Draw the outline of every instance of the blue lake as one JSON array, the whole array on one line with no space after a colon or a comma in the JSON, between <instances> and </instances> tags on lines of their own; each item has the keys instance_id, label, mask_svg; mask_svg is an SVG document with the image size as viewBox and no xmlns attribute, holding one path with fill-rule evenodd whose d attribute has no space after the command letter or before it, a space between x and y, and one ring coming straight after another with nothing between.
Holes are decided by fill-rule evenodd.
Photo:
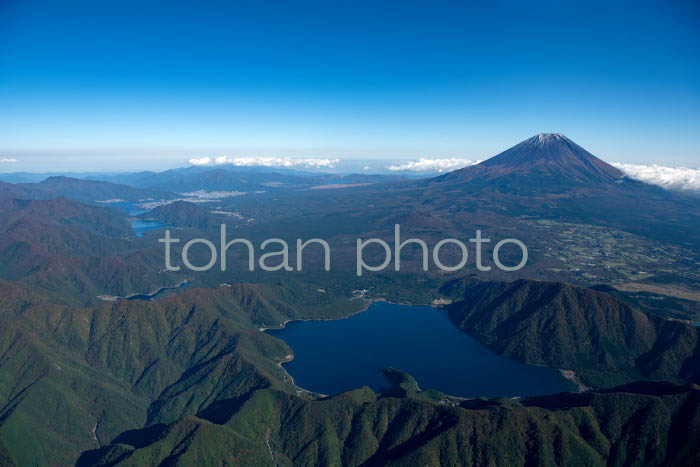
<instances>
[{"instance_id":1,"label":"blue lake","mask_svg":"<svg viewBox=\"0 0 700 467\"><path fill-rule=\"evenodd\" d=\"M574 390L576 385L565 379L556 369L519 363L499 356L459 329L449 319L446 311L428 306L410 306L376 302L365 311L344 319L329 321L299 321L288 323L284 329L267 330L268 333L285 341L294 351L294 360L283 365L299 387L322 394L330 395L365 386L380 391L387 388L388 382L380 370L386 367L394 367L414 376L422 389L437 389L450 395L466 397L493 397L541 395Z\"/></svg>"},{"instance_id":2,"label":"blue lake","mask_svg":"<svg viewBox=\"0 0 700 467\"><path fill-rule=\"evenodd\" d=\"M169 226L168 225L158 221L152 220L148 220L134 219L130 221L132 226L135 232L137 237L141 237L144 233L149 231L162 229Z\"/></svg>"},{"instance_id":3,"label":"blue lake","mask_svg":"<svg viewBox=\"0 0 700 467\"><path fill-rule=\"evenodd\" d=\"M138 300L152 301L166 297L175 294L179 289L183 289L189 286L191 282L184 282L174 287L164 287L155 292L151 294L137 294L124 298L131 301Z\"/></svg>"},{"instance_id":4,"label":"blue lake","mask_svg":"<svg viewBox=\"0 0 700 467\"><path fill-rule=\"evenodd\" d=\"M132 217L130 221L136 237L142 237L145 232L162 229L170 226L155 220L147 220L134 218L149 211L142 209L137 203L122 201L120 202L110 203L109 207L122 210Z\"/></svg>"},{"instance_id":5,"label":"blue lake","mask_svg":"<svg viewBox=\"0 0 700 467\"><path fill-rule=\"evenodd\" d=\"M112 208L119 209L125 212L130 216L137 216L144 213L149 212L138 205L140 204L133 202L122 201L118 202L114 202L107 205Z\"/></svg>"}]
</instances>

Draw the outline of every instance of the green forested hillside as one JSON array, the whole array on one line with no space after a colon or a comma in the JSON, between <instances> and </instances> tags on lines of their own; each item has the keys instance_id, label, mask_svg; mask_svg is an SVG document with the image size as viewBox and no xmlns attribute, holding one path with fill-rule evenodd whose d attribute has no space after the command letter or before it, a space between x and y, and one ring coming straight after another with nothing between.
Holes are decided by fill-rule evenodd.
<instances>
[{"instance_id":1,"label":"green forested hillside","mask_svg":"<svg viewBox=\"0 0 700 467\"><path fill-rule=\"evenodd\" d=\"M386 465L607 465L686 465L698 457L700 390L695 386L679 386L669 383L641 383L613 390L514 400L457 400L433 391L421 391L411 377L395 370L386 370L397 388L382 395L364 388L316 401L293 386L277 364L291 351L284 343L259 331L257 327L277 324L287 319L347 314L363 304L295 287L237 284L227 288L187 290L174 297L153 302L122 300L97 307L77 308L52 304L48 294L16 283L0 282L3 301L0 347L0 454L8 465L68 465L79 460L79 465ZM571 349L589 345L614 364L615 348L601 342L617 342L619 320L632 319L640 333L647 328L657 331L653 320L623 308L600 291L601 296L587 297L588 310L596 319L586 335L599 337L590 342L574 340ZM536 315L551 309L552 296L566 301L569 312L576 312L570 298L586 293L566 285L514 283L500 287L528 287L520 301L544 287L531 311ZM515 301L496 310L520 310ZM557 323L557 314L535 322ZM564 345L554 339L531 345ZM630 350L648 344L626 341ZM571 317L561 321L583 330ZM566 336L562 327L554 335Z\"/></svg>"},{"instance_id":2,"label":"green forested hillside","mask_svg":"<svg viewBox=\"0 0 700 467\"><path fill-rule=\"evenodd\" d=\"M692 465L700 460L700 388L660 383L632 385L605 392L558 395L514 401L464 401L460 407L411 398L382 397L365 388L318 401L310 401L271 389L256 391L251 397L228 401L212 414L202 413L176 422L122 435L112 445L84 454L78 465L235 465L241 462L246 465L419 465L450 466L473 465L582 465L593 466L616 465L640 466L663 465Z\"/></svg>"},{"instance_id":3,"label":"green forested hillside","mask_svg":"<svg viewBox=\"0 0 700 467\"><path fill-rule=\"evenodd\" d=\"M74 304L96 303L98 296L103 294L124 296L137 292L146 292L177 283L177 276L162 271L162 259L154 245L146 246L133 241L134 232L128 221L117 211L109 208L89 206L62 198L38 201L24 200L0 200L0 278L37 286L52 293L52 301Z\"/></svg>"},{"instance_id":4,"label":"green forested hillside","mask_svg":"<svg viewBox=\"0 0 700 467\"><path fill-rule=\"evenodd\" d=\"M700 329L681 322L646 314L607 293L562 283L519 280L511 283L501 282L488 283L469 281L460 300L449 306L450 317L458 326L502 355L525 362L574 370L586 384L601 387L638 379L670 380L696 382L700 381Z\"/></svg>"},{"instance_id":5,"label":"green forested hillside","mask_svg":"<svg viewBox=\"0 0 700 467\"><path fill-rule=\"evenodd\" d=\"M2 297L0 347L0 439L12 459L19 465L64 465L74 461L81 452L109 442L123 431L161 422L169 423L197 413L217 401L240 397L260 388L273 387L294 392L276 363L291 352L284 343L257 330L260 325L277 323L293 317L311 317L325 307L348 311L353 304L334 304L332 297L318 303L312 311L301 307L298 293L271 286L238 285L211 290L192 289L176 297L156 302L119 301L92 308L75 308L52 304L48 296L35 289L1 280L0 291Z\"/></svg>"},{"instance_id":6,"label":"green forested hillside","mask_svg":"<svg viewBox=\"0 0 700 467\"><path fill-rule=\"evenodd\" d=\"M201 206L190 202L182 201L177 201L158 207L140 216L147 219L154 219L170 225L193 228L204 230L218 231L221 224L226 223L232 219L223 216L213 214L210 209Z\"/></svg>"}]
</instances>

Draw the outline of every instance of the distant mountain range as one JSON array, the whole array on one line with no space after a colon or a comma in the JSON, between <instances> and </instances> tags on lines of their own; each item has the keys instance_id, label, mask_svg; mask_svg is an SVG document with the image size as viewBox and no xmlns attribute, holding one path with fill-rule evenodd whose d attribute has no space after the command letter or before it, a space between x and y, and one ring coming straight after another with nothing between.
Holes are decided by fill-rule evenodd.
<instances>
[{"instance_id":1,"label":"distant mountain range","mask_svg":"<svg viewBox=\"0 0 700 467\"><path fill-rule=\"evenodd\" d=\"M0 199L20 198L25 199L48 199L62 196L74 200L90 204L102 201L119 200L131 202L152 199L170 199L178 195L171 192L147 188L139 188L102 181L86 180L60 176L52 176L40 182L32 183L21 183L15 184L0 182Z\"/></svg>"},{"instance_id":2,"label":"distant mountain range","mask_svg":"<svg viewBox=\"0 0 700 467\"><path fill-rule=\"evenodd\" d=\"M383 183L404 180L402 176L354 174L319 174L286 169L259 167L220 166L222 167L192 167L170 170L162 172L144 172L106 177L101 179L126 185L163 190L180 193L202 190L208 191L235 190L244 192L277 190L282 189L303 189L321 185Z\"/></svg>"},{"instance_id":3,"label":"distant mountain range","mask_svg":"<svg viewBox=\"0 0 700 467\"><path fill-rule=\"evenodd\" d=\"M115 174L91 175L86 178L78 178L63 176L50 176L38 182L9 183L0 181L0 198L43 199L62 196L81 202L92 203L118 200L128 202L179 198L193 192L223 192L257 193L269 191L287 191L342 186L360 186L405 181L403 176L359 174L324 174L308 173L282 169L272 170L267 168L243 167L209 168L190 167L162 172L144 172L125 174ZM27 176L21 176L19 180L32 179Z\"/></svg>"}]
</instances>

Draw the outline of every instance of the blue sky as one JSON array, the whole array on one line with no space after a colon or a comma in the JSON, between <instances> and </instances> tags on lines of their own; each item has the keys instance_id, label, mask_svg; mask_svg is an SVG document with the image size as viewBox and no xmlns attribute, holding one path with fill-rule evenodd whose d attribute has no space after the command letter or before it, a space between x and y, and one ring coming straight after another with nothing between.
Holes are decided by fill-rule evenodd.
<instances>
[{"instance_id":1,"label":"blue sky","mask_svg":"<svg viewBox=\"0 0 700 467\"><path fill-rule=\"evenodd\" d=\"M700 166L700 6L695 2L492 2L478 7L465 2L261 2L130 2L3 0L0 4L0 158L18 160L0 165L0 170L117 170L182 166L193 156L256 156L409 159L421 157L485 158L539 132L560 131L607 161Z\"/></svg>"}]
</instances>

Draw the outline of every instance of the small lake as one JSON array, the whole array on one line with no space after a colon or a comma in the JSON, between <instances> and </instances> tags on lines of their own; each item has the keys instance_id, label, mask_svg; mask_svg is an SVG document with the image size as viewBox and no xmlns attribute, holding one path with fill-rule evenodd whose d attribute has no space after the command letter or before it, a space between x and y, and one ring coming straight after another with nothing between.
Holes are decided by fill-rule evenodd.
<instances>
[{"instance_id":1,"label":"small lake","mask_svg":"<svg viewBox=\"0 0 700 467\"><path fill-rule=\"evenodd\" d=\"M135 300L152 301L167 297L176 294L180 289L184 289L190 285L190 282L184 281L178 285L174 287L164 287L151 294L137 294L122 298L131 301Z\"/></svg>"},{"instance_id":2,"label":"small lake","mask_svg":"<svg viewBox=\"0 0 700 467\"><path fill-rule=\"evenodd\" d=\"M142 237L144 233L150 231L159 230L169 226L159 221L153 220L131 219L131 224L137 237Z\"/></svg>"},{"instance_id":3,"label":"small lake","mask_svg":"<svg viewBox=\"0 0 700 467\"><path fill-rule=\"evenodd\" d=\"M459 329L450 321L445 310L427 306L409 306L375 302L367 310L344 319L329 321L292 321L283 329L267 330L269 334L284 340L293 350L295 359L283 365L299 387L318 393L330 395L366 386L378 391L388 388L388 382L380 370L386 367L394 367L414 376L422 389L437 389L450 395L466 397L494 397L542 395L574 390L576 385L565 379L556 369L519 363L499 356Z\"/></svg>"},{"instance_id":4,"label":"small lake","mask_svg":"<svg viewBox=\"0 0 700 467\"><path fill-rule=\"evenodd\" d=\"M125 212L130 216L134 217L143 214L149 211L141 207L138 203L133 202L121 201L118 202L110 202L107 206L114 208L119 209Z\"/></svg>"},{"instance_id":5,"label":"small lake","mask_svg":"<svg viewBox=\"0 0 700 467\"><path fill-rule=\"evenodd\" d=\"M129 221L135 233L135 237L142 237L145 232L162 229L170 225L154 220L144 220L135 217L148 212L148 211L140 207L138 203L123 201L110 203L108 206L112 208L119 209L127 213L131 218Z\"/></svg>"}]
</instances>

